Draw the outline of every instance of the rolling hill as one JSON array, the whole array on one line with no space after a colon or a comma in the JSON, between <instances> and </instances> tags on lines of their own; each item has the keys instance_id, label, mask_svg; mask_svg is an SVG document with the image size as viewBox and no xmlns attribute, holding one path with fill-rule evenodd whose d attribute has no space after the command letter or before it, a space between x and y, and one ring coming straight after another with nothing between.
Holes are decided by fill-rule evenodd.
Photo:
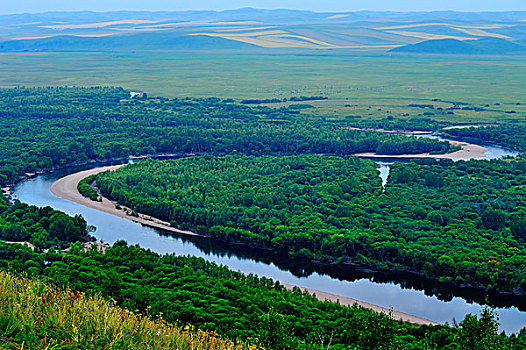
<instances>
[{"instance_id":1,"label":"rolling hill","mask_svg":"<svg viewBox=\"0 0 526 350\"><path fill-rule=\"evenodd\" d=\"M98 37L86 37L67 35L38 39L13 40L0 43L0 51L108 51L112 51L117 50L121 51L138 50L162 50L185 49L238 49L251 46L252 45L217 37L203 36L197 35L193 36L177 34L173 32L160 35L155 33L129 34Z\"/></svg>"},{"instance_id":2,"label":"rolling hill","mask_svg":"<svg viewBox=\"0 0 526 350\"><path fill-rule=\"evenodd\" d=\"M246 8L237 10L219 11L141 12L120 11L100 13L90 12L57 12L34 14L0 15L0 41L3 45L3 50L15 51L90 50L120 50L200 48L244 48L252 46L267 48L278 48L371 51L385 52L396 48L431 40L451 39L466 42L486 38L502 39L514 42L526 40L526 12L498 12L464 13L447 11L403 13L362 11L339 13L330 12L322 13L293 10L265 10ZM445 42L446 47L454 45L453 52L474 51L470 46ZM433 44L423 44L423 49L434 51ZM501 51L510 52L510 47L503 47Z\"/></svg>"},{"instance_id":3,"label":"rolling hill","mask_svg":"<svg viewBox=\"0 0 526 350\"><path fill-rule=\"evenodd\" d=\"M390 52L405 53L440 54L494 54L498 55L507 54L526 53L526 46L514 43L503 39L493 38L485 38L483 39L468 41L464 41L453 39L427 40L420 43L407 45L390 50Z\"/></svg>"}]
</instances>

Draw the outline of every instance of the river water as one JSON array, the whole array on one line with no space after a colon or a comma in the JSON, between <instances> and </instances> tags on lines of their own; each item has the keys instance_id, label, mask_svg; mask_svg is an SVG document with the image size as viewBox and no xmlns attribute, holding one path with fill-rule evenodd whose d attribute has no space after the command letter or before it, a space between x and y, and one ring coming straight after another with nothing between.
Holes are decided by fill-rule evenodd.
<instances>
[{"instance_id":1,"label":"river water","mask_svg":"<svg viewBox=\"0 0 526 350\"><path fill-rule=\"evenodd\" d=\"M14 189L14 197L26 203L41 206L49 206L72 215L81 214L89 224L97 227L94 237L111 244L118 240L125 240L131 245L138 244L143 247L159 253L175 253L181 255L194 255L229 267L247 274L255 274L268 277L285 283L322 291L355 299L393 309L441 323L447 322L451 323L454 317L459 323L467 313L479 313L482 305L472 300L484 300L484 296L474 291L460 291L413 276L404 276L400 273L391 275L359 269L334 270L330 267L314 265L307 261L303 261L243 247L233 247L205 238L181 236L169 234L161 230L153 229L120 217L105 213L59 198L49 190L53 182L67 174L106 164L97 164L89 167L73 168L38 176L30 180L19 183ZM526 310L525 300L496 296L492 301L503 306L496 309L502 329L509 333L516 332L526 325L526 313L518 309ZM387 182L388 166L382 165L380 171ZM498 149L497 152L507 154L505 149Z\"/></svg>"}]
</instances>

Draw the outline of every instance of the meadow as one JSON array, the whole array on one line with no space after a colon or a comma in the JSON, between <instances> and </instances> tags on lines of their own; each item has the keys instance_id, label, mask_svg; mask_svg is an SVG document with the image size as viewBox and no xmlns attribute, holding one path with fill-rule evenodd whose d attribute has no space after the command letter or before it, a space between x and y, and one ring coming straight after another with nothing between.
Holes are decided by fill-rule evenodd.
<instances>
[{"instance_id":1,"label":"meadow","mask_svg":"<svg viewBox=\"0 0 526 350\"><path fill-rule=\"evenodd\" d=\"M153 52L29 52L0 54L0 87L29 86L118 86L145 91L151 96L176 97L215 97L240 99L253 98L287 98L293 96L325 95L329 100L308 102L315 107L304 112L335 118L358 115L373 119L422 115L423 109L408 107L409 104L430 104L447 107L452 105L444 101L460 102L485 109L484 111L460 110L453 115L442 113L434 114L433 119L455 122L498 122L508 118L523 120L526 115L526 62L522 56L438 56L400 55L368 52L299 50L284 49L278 50L256 48L251 50L234 50ZM269 105L279 107L286 104Z\"/></svg>"}]
</instances>

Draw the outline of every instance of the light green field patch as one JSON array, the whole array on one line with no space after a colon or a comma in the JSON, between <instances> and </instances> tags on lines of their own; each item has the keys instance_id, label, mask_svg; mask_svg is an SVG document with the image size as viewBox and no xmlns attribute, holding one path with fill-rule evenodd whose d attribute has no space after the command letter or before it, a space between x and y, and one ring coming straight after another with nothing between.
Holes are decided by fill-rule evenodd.
<instances>
[{"instance_id":1,"label":"light green field patch","mask_svg":"<svg viewBox=\"0 0 526 350\"><path fill-rule=\"evenodd\" d=\"M327 51L322 54L316 52L297 50L276 54L272 51L215 51L121 53L0 53L0 86L6 87L21 86L74 85L87 86L110 85L145 91L151 96L182 97L211 97L246 99L287 98L294 96L329 96L329 101L304 101L316 107L317 113L331 117L359 114L368 118L385 118L388 110L395 116L407 114L411 116L421 114L423 110L405 107L411 103L432 104L445 107L432 99L461 102L480 107L488 104L494 112L455 111L455 117L462 120L479 119L489 122L499 118L524 118L526 114L526 61L521 57L485 57L475 62L471 56L415 56L364 55L347 52L343 54ZM438 114L432 118L448 119L452 116ZM368 110L368 106L382 108L382 111ZM304 113L315 113L308 108ZM505 114L514 109L516 114ZM345 105L360 105L354 108ZM498 102L501 106L492 106Z\"/></svg>"}]
</instances>

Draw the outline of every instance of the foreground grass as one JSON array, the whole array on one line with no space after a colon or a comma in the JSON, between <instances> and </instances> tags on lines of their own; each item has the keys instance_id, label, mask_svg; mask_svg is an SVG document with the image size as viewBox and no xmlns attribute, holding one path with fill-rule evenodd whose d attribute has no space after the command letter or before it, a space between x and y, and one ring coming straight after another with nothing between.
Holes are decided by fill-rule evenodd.
<instances>
[{"instance_id":1,"label":"foreground grass","mask_svg":"<svg viewBox=\"0 0 526 350\"><path fill-rule=\"evenodd\" d=\"M101 297L90 296L34 280L20 277L0 271L0 349L181 349L196 350L219 349L223 350L238 349L255 349L256 347L223 339L212 333L175 326L164 321L161 314L158 320L153 320L150 316L138 314L116 306Z\"/></svg>"}]
</instances>

